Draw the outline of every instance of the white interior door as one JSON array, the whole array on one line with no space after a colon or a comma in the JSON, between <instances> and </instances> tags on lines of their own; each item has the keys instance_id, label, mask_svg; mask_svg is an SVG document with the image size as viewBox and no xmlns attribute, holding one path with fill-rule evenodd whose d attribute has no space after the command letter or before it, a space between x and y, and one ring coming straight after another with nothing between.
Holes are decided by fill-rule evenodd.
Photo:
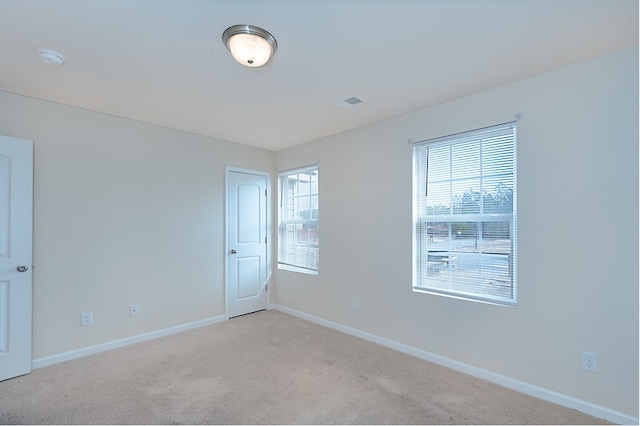
<instances>
[{"instance_id":1,"label":"white interior door","mask_svg":"<svg viewBox=\"0 0 640 426\"><path fill-rule=\"evenodd\" d=\"M31 372L32 297L32 220L33 174L33 143L29 140L0 136L0 381Z\"/></svg>"},{"instance_id":2,"label":"white interior door","mask_svg":"<svg viewBox=\"0 0 640 426\"><path fill-rule=\"evenodd\" d=\"M267 176L263 174L256 174L241 171L227 170L227 298L228 316L232 317L266 309L267 299L267 281L268 277L267 244Z\"/></svg>"}]
</instances>

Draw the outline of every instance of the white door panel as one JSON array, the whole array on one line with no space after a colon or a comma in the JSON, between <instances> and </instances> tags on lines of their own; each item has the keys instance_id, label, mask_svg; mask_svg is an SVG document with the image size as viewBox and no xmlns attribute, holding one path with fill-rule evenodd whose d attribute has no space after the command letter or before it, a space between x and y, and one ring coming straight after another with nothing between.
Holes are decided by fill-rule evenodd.
<instances>
[{"instance_id":1,"label":"white door panel","mask_svg":"<svg viewBox=\"0 0 640 426\"><path fill-rule=\"evenodd\" d=\"M0 136L0 381L31 372L32 277L32 208L33 186L33 145L32 141L4 136Z\"/></svg>"},{"instance_id":2,"label":"white door panel","mask_svg":"<svg viewBox=\"0 0 640 426\"><path fill-rule=\"evenodd\" d=\"M267 213L267 177L263 175L228 170L227 175L227 266L228 316L232 317L265 309L267 298Z\"/></svg>"},{"instance_id":3,"label":"white door panel","mask_svg":"<svg viewBox=\"0 0 640 426\"><path fill-rule=\"evenodd\" d=\"M250 297L258 296L261 289L260 265L261 259L258 255L253 257L243 257L237 260L238 271L237 284L237 299L240 300Z\"/></svg>"},{"instance_id":4,"label":"white door panel","mask_svg":"<svg viewBox=\"0 0 640 426\"><path fill-rule=\"evenodd\" d=\"M237 197L236 195L237 233L237 238L236 242L239 244L254 244L258 243L261 236L260 221L260 214L261 202L264 197L261 182L259 181L252 183L240 183L236 185Z\"/></svg>"}]
</instances>

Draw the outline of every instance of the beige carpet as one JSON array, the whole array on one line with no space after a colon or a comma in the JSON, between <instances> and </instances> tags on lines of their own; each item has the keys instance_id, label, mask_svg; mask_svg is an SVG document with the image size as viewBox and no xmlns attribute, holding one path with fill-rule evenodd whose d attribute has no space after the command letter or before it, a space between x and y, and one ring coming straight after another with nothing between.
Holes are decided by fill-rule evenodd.
<instances>
[{"instance_id":1,"label":"beige carpet","mask_svg":"<svg viewBox=\"0 0 640 426\"><path fill-rule=\"evenodd\" d=\"M218 324L35 370L31 374L0 383L0 423L7 424L600 424L604 421L498 386L276 311L267 311L237 318Z\"/></svg>"}]
</instances>

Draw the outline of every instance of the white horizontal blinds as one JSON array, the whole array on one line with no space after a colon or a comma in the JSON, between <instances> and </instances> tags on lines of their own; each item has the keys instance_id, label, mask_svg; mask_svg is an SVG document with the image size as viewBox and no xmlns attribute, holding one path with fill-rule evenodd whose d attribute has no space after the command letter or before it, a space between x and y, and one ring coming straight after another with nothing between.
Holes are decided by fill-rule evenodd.
<instances>
[{"instance_id":1,"label":"white horizontal blinds","mask_svg":"<svg viewBox=\"0 0 640 426\"><path fill-rule=\"evenodd\" d=\"M279 264L311 271L318 271L319 240L318 179L319 174L318 165L308 167L280 173L281 187L280 219L279 234Z\"/></svg>"},{"instance_id":2,"label":"white horizontal blinds","mask_svg":"<svg viewBox=\"0 0 640 426\"><path fill-rule=\"evenodd\" d=\"M515 266L516 262L516 181L515 155L516 129L515 122L500 125L414 144L415 210L416 214L415 283L416 288L476 299L513 305L516 300Z\"/></svg>"}]
</instances>

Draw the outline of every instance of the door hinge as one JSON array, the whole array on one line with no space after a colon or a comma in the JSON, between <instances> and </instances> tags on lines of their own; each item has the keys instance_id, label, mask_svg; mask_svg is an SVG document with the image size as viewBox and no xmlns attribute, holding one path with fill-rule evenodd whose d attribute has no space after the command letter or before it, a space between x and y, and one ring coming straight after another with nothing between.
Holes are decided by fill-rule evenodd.
<instances>
[{"instance_id":1,"label":"door hinge","mask_svg":"<svg viewBox=\"0 0 640 426\"><path fill-rule=\"evenodd\" d=\"M267 244L267 238L265 235L265 244Z\"/></svg>"},{"instance_id":2,"label":"door hinge","mask_svg":"<svg viewBox=\"0 0 640 426\"><path fill-rule=\"evenodd\" d=\"M267 191L265 188L265 196L267 196Z\"/></svg>"},{"instance_id":3,"label":"door hinge","mask_svg":"<svg viewBox=\"0 0 640 426\"><path fill-rule=\"evenodd\" d=\"M268 290L268 284L265 284L265 292L269 291Z\"/></svg>"}]
</instances>

